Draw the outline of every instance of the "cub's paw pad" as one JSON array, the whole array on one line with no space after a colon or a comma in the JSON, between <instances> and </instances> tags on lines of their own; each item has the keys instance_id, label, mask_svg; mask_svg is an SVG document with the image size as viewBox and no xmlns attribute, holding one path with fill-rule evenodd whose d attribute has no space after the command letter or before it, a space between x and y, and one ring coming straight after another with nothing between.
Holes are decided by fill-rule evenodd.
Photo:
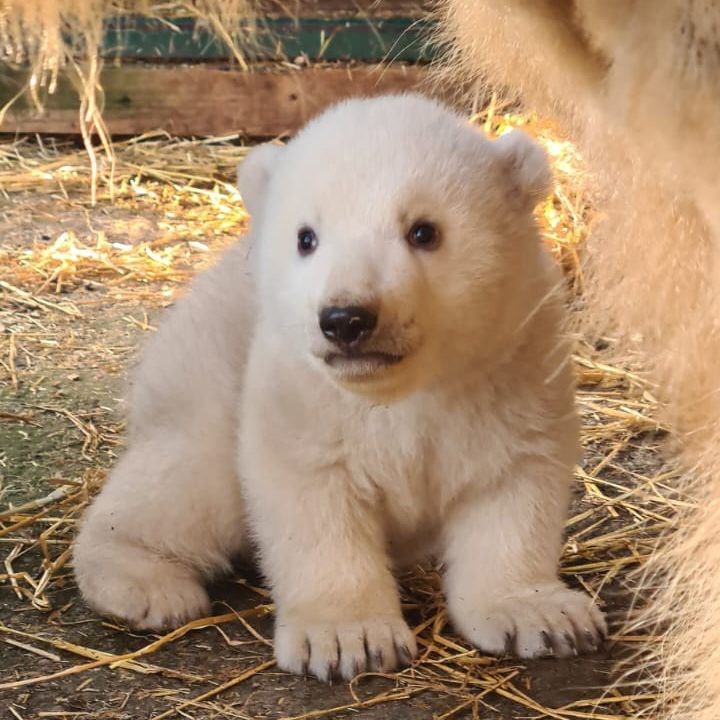
<instances>
[{"instance_id":1,"label":"cub's paw pad","mask_svg":"<svg viewBox=\"0 0 720 720\"><path fill-rule=\"evenodd\" d=\"M381 615L355 621L341 622L323 622L316 619L304 621L301 617L295 615L278 619L275 632L275 653L279 668L300 675L310 674L325 682L332 682L336 677L348 680L365 671L389 672L400 666L409 665L417 654L417 647L415 637L401 617Z\"/></svg>"},{"instance_id":2,"label":"cub's paw pad","mask_svg":"<svg viewBox=\"0 0 720 720\"><path fill-rule=\"evenodd\" d=\"M563 657L593 652L599 649L607 635L607 627L603 615L586 594L561 587L531 589L499 600L494 604L467 611L458 623L459 629L476 646L483 651L494 655L513 654L522 658Z\"/></svg>"}]
</instances>

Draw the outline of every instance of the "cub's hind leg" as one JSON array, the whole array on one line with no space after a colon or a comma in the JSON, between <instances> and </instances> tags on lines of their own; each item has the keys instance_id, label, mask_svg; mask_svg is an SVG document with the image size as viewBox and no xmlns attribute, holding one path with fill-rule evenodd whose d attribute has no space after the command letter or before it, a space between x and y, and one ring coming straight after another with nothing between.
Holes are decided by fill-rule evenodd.
<instances>
[{"instance_id":1,"label":"cub's hind leg","mask_svg":"<svg viewBox=\"0 0 720 720\"><path fill-rule=\"evenodd\" d=\"M176 626L210 611L210 603L204 584L207 579L230 568L232 558L246 549L242 502L234 462L234 443L223 443L210 437L198 438L177 429L174 434L158 433L156 437L135 442L117 463L104 487L84 518L74 551L75 574L82 596L97 612L121 618L137 629L159 629Z\"/></svg>"}]
</instances>

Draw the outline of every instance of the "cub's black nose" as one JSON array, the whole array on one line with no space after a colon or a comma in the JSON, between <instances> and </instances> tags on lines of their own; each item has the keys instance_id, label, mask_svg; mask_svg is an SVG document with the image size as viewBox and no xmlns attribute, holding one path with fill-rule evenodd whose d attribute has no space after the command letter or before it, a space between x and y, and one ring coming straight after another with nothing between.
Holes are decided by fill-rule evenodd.
<instances>
[{"instance_id":1,"label":"cub's black nose","mask_svg":"<svg viewBox=\"0 0 720 720\"><path fill-rule=\"evenodd\" d=\"M371 335L377 324L377 314L369 309L359 306L338 307L333 306L322 309L319 316L319 324L324 336L340 347L347 348L355 347L364 341Z\"/></svg>"}]
</instances>

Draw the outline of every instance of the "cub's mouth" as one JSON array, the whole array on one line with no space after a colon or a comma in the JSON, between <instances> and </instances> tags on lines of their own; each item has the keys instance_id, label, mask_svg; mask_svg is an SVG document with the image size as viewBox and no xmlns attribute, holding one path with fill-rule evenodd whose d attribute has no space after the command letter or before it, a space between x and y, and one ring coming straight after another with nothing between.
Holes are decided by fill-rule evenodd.
<instances>
[{"instance_id":1,"label":"cub's mouth","mask_svg":"<svg viewBox=\"0 0 720 720\"><path fill-rule=\"evenodd\" d=\"M404 359L404 355L395 354L376 351L369 351L365 352L357 350L344 352L330 352L324 356L325 363L349 379L362 379L374 375L391 366L396 365Z\"/></svg>"}]
</instances>

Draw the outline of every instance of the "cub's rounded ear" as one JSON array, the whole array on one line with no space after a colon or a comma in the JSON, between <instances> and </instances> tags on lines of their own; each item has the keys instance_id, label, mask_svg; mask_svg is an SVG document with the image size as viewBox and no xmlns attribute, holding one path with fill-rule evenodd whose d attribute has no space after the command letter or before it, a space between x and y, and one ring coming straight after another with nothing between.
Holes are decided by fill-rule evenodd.
<instances>
[{"instance_id":1,"label":"cub's rounded ear","mask_svg":"<svg viewBox=\"0 0 720 720\"><path fill-rule=\"evenodd\" d=\"M521 131L515 130L500 137L492 143L498 158L508 176L512 194L523 207L530 210L538 203L549 195L552 189L552 173L547 155L543 148L528 135Z\"/></svg>"},{"instance_id":2,"label":"cub's rounded ear","mask_svg":"<svg viewBox=\"0 0 720 720\"><path fill-rule=\"evenodd\" d=\"M256 215L262 210L267 187L279 154L283 150L282 146L267 143L255 147L248 153L243 161L237 167L237 182L240 193L246 208L251 215Z\"/></svg>"}]
</instances>

